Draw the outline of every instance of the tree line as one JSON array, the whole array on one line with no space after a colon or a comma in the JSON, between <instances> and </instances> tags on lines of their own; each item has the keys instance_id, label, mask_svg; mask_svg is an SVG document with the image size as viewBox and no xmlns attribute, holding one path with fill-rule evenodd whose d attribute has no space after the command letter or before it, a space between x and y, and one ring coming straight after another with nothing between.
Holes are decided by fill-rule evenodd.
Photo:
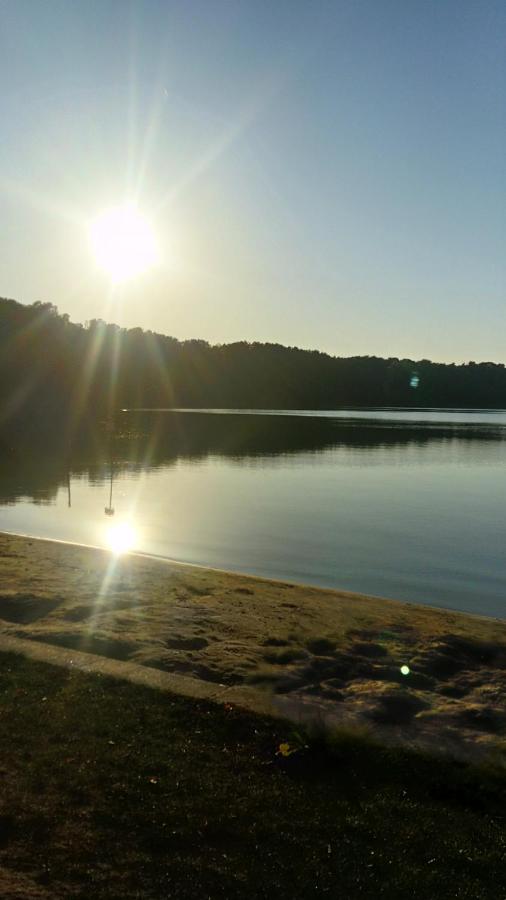
<instances>
[{"instance_id":1,"label":"tree line","mask_svg":"<svg viewBox=\"0 0 506 900\"><path fill-rule=\"evenodd\" d=\"M64 425L70 430L113 415L118 409L144 407L329 409L346 406L474 407L499 408L506 407L506 373L504 365L492 362L449 364L370 356L341 357L272 343L245 342L212 345L202 340L183 340L134 327L127 329L95 319L83 325L72 322L51 303L21 304L13 300L0 299L0 430L43 423L47 428Z\"/></svg>"}]
</instances>

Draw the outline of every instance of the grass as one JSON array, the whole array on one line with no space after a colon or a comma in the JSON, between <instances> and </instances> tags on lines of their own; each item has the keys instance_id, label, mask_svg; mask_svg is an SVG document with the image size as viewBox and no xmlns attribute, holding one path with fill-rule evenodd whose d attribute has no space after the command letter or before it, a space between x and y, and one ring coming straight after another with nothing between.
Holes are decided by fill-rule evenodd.
<instances>
[{"instance_id":1,"label":"grass","mask_svg":"<svg viewBox=\"0 0 506 900\"><path fill-rule=\"evenodd\" d=\"M0 657L0 776L0 866L22 877L25 888L16 897L39 896L38 889L55 898L266 898L430 898L506 898L506 775L500 769L471 767L403 751L381 749L361 734L344 733L297 736L287 724L237 709L164 694L103 677L64 670L3 653ZM276 751L284 741L292 747L309 744L286 758Z\"/></svg>"}]
</instances>

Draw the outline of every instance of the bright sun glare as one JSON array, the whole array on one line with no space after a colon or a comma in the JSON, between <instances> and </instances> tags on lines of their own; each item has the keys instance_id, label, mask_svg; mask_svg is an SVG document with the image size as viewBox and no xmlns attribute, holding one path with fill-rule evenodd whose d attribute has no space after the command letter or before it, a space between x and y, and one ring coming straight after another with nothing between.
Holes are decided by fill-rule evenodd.
<instances>
[{"instance_id":1,"label":"bright sun glare","mask_svg":"<svg viewBox=\"0 0 506 900\"><path fill-rule=\"evenodd\" d=\"M126 205L105 210L90 226L90 235L92 247L97 263L108 273L114 283L122 282L142 273L158 261L158 248L154 232L148 221L135 207Z\"/></svg>"},{"instance_id":2,"label":"bright sun glare","mask_svg":"<svg viewBox=\"0 0 506 900\"><path fill-rule=\"evenodd\" d=\"M117 555L127 552L133 548L136 540L136 533L134 528L126 522L118 522L110 526L107 531L106 536L107 545L112 552Z\"/></svg>"}]
</instances>

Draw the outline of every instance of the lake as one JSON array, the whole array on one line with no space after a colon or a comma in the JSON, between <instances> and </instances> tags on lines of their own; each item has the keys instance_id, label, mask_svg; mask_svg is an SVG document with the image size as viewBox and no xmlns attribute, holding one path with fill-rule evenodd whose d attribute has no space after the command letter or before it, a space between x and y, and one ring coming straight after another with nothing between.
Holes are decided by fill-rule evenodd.
<instances>
[{"instance_id":1,"label":"lake","mask_svg":"<svg viewBox=\"0 0 506 900\"><path fill-rule=\"evenodd\" d=\"M117 416L116 433L110 441L91 446L30 448L4 455L0 472L0 530L106 547L122 534L141 552L192 563L506 618L506 411L470 410L363 410L315 411L249 410L171 411L123 411Z\"/></svg>"}]
</instances>

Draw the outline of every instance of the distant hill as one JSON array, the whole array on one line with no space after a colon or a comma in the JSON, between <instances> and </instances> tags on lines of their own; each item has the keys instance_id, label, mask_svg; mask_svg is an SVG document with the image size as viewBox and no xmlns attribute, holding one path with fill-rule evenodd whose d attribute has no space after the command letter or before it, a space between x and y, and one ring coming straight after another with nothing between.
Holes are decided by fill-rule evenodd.
<instances>
[{"instance_id":1,"label":"distant hill","mask_svg":"<svg viewBox=\"0 0 506 900\"><path fill-rule=\"evenodd\" d=\"M138 328L126 329L94 319L84 325L72 323L50 303L23 305L10 299L0 299L0 429L4 432L27 423L48 428L64 424L70 431L81 423L109 415L120 407L267 408L330 409L345 406L381 406L506 407L506 372L503 364L486 362L457 365L418 360L361 356L344 358L277 344L240 342L213 346L202 340L182 340Z\"/></svg>"}]
</instances>

